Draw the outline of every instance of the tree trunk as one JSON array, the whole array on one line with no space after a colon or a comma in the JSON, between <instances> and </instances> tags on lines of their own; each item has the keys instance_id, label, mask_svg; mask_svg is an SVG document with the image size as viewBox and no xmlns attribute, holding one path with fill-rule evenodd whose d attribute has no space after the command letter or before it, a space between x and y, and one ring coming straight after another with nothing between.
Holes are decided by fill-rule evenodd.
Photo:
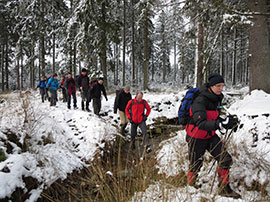
<instances>
[{"instance_id":1,"label":"tree trunk","mask_svg":"<svg viewBox=\"0 0 270 202\"><path fill-rule=\"evenodd\" d=\"M176 50L177 52L176 40L174 40L174 81L176 81L177 69L177 53Z\"/></svg>"},{"instance_id":2,"label":"tree trunk","mask_svg":"<svg viewBox=\"0 0 270 202\"><path fill-rule=\"evenodd\" d=\"M24 87L23 83L24 84L23 80L24 76L24 72L23 59L23 51L22 44L20 44L21 54L21 84L20 88L22 91Z\"/></svg>"},{"instance_id":3,"label":"tree trunk","mask_svg":"<svg viewBox=\"0 0 270 202\"><path fill-rule=\"evenodd\" d=\"M53 59L52 57L53 61L53 65L52 63L53 67L53 72L56 72L56 67L55 60L56 56L55 45L56 47L55 40L55 33L53 33Z\"/></svg>"},{"instance_id":4,"label":"tree trunk","mask_svg":"<svg viewBox=\"0 0 270 202\"><path fill-rule=\"evenodd\" d=\"M74 56L73 54L73 76L75 77L77 73L77 63L76 65L77 61L77 44L75 40L75 33L74 35L74 46L73 50L74 48L73 52Z\"/></svg>"},{"instance_id":5,"label":"tree trunk","mask_svg":"<svg viewBox=\"0 0 270 202\"><path fill-rule=\"evenodd\" d=\"M8 60L9 62L8 57L8 51L9 47L8 44L8 40L7 38L6 44L5 59L5 64L6 62L5 66L5 70L6 82L6 90L9 90L9 64Z\"/></svg>"},{"instance_id":6,"label":"tree trunk","mask_svg":"<svg viewBox=\"0 0 270 202\"><path fill-rule=\"evenodd\" d=\"M132 12L131 10L132 14L131 24L132 30L132 40L131 44L132 48L131 53L132 60L131 65L132 66L131 69L132 70L131 75L131 82L133 86L135 83L135 71L136 73L135 68L135 24L134 19L135 21L134 17L135 19L134 11L135 7L134 9L134 0L131 0L132 6Z\"/></svg>"},{"instance_id":7,"label":"tree trunk","mask_svg":"<svg viewBox=\"0 0 270 202\"><path fill-rule=\"evenodd\" d=\"M251 55L249 59L250 69L250 91L255 89L259 89L263 90L267 93L270 93L270 81L269 77L270 73L270 57L269 32L267 22L268 20L267 15L254 15L252 19L253 25L249 29L249 50ZM248 0L248 5L249 9L253 12L260 13L268 13L268 8L267 1L265 0L258 1Z\"/></svg>"},{"instance_id":8,"label":"tree trunk","mask_svg":"<svg viewBox=\"0 0 270 202\"><path fill-rule=\"evenodd\" d=\"M106 30L107 28L105 27L106 19L106 12L105 3L106 2L102 3L102 20L103 28L101 36L101 50L100 54L101 64L101 68L103 73L104 79L104 86L107 87L108 87L107 78L107 65L106 61L107 57L106 58L107 50L107 45Z\"/></svg>"},{"instance_id":9,"label":"tree trunk","mask_svg":"<svg viewBox=\"0 0 270 202\"><path fill-rule=\"evenodd\" d=\"M122 74L123 72L122 78L123 82L123 86L127 85L126 84L126 78L124 77L126 77L125 73L126 75L126 67L125 62L126 58L125 60L126 54L126 0L123 0L123 70Z\"/></svg>"},{"instance_id":10,"label":"tree trunk","mask_svg":"<svg viewBox=\"0 0 270 202\"><path fill-rule=\"evenodd\" d=\"M234 32L233 47L233 52L232 67L232 85L235 85L236 83L236 65L237 49L237 30L238 29L234 28Z\"/></svg>"},{"instance_id":11,"label":"tree trunk","mask_svg":"<svg viewBox=\"0 0 270 202\"><path fill-rule=\"evenodd\" d=\"M144 34L143 38L144 52L143 71L143 88L144 90L148 89L148 78L149 60L149 44L148 23L148 8L145 8L144 13Z\"/></svg>"},{"instance_id":12,"label":"tree trunk","mask_svg":"<svg viewBox=\"0 0 270 202\"><path fill-rule=\"evenodd\" d=\"M17 72L16 71L17 75L17 90L20 90L20 59L21 58L17 57L17 66L16 70Z\"/></svg>"},{"instance_id":13,"label":"tree trunk","mask_svg":"<svg viewBox=\"0 0 270 202\"><path fill-rule=\"evenodd\" d=\"M204 24L200 23L198 25L198 53L197 70L197 81L196 86L201 86L203 82L203 72L202 74L203 68L203 25Z\"/></svg>"},{"instance_id":14,"label":"tree trunk","mask_svg":"<svg viewBox=\"0 0 270 202\"><path fill-rule=\"evenodd\" d=\"M40 34L40 45L41 49L40 47L41 54L40 52L41 56L41 72L42 76L45 76L45 40L44 33L45 35L44 22L44 12L45 14L44 7L45 7L44 4L44 0L41 0L41 26L42 26Z\"/></svg>"},{"instance_id":15,"label":"tree trunk","mask_svg":"<svg viewBox=\"0 0 270 202\"><path fill-rule=\"evenodd\" d=\"M219 70L220 75L224 75L224 42L223 31L221 31L220 39L221 41L221 45L220 49L221 47L220 54L220 72Z\"/></svg>"},{"instance_id":16,"label":"tree trunk","mask_svg":"<svg viewBox=\"0 0 270 202\"><path fill-rule=\"evenodd\" d=\"M2 76L1 80L2 84L1 89L2 87L2 92L4 92L5 88L4 87L5 79L4 64L4 54L5 56L4 44L2 44L1 47L1 64L0 62L1 68L1 72Z\"/></svg>"}]
</instances>

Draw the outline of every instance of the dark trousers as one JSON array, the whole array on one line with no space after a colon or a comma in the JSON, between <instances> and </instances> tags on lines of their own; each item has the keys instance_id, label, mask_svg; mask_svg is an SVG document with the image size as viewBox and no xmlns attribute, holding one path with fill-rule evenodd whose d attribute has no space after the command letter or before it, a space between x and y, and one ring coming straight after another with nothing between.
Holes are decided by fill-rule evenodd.
<instances>
[{"instance_id":1,"label":"dark trousers","mask_svg":"<svg viewBox=\"0 0 270 202\"><path fill-rule=\"evenodd\" d=\"M93 98L93 104L94 114L98 115L101 109L101 99L99 98Z\"/></svg>"},{"instance_id":2,"label":"dark trousers","mask_svg":"<svg viewBox=\"0 0 270 202\"><path fill-rule=\"evenodd\" d=\"M90 109L89 108L89 101L90 103L88 96L89 98L88 93L88 91L81 91L81 99L82 97L81 106L82 110L84 110L84 105L85 107L84 103L86 102L86 110Z\"/></svg>"},{"instance_id":3,"label":"dark trousers","mask_svg":"<svg viewBox=\"0 0 270 202\"><path fill-rule=\"evenodd\" d=\"M131 142L134 148L135 144L135 140L137 133L137 128L139 127L141 130L144 137L144 144L145 146L149 145L149 136L147 132L147 127L145 121L142 121L142 122L138 124L136 123L132 123L131 126Z\"/></svg>"},{"instance_id":4,"label":"dark trousers","mask_svg":"<svg viewBox=\"0 0 270 202\"><path fill-rule=\"evenodd\" d=\"M218 135L214 135L214 136L208 139L199 139L193 138L187 135L186 140L188 144L188 153L190 164L189 169L192 173L196 173L199 172L199 171L202 166L203 160L203 156L206 150L213 156L218 163L219 168L225 169L229 169L232 163L232 158L228 152L227 152L223 143L219 137Z\"/></svg>"},{"instance_id":5,"label":"dark trousers","mask_svg":"<svg viewBox=\"0 0 270 202\"><path fill-rule=\"evenodd\" d=\"M73 106L74 108L78 106L77 105L76 93L72 93L72 94L67 93L67 105L69 109L71 106L70 107L71 103L71 95L73 98Z\"/></svg>"},{"instance_id":6,"label":"dark trousers","mask_svg":"<svg viewBox=\"0 0 270 202\"><path fill-rule=\"evenodd\" d=\"M68 93L66 89L64 88L62 88L63 102L66 102L67 100L67 98L68 94L67 96Z\"/></svg>"},{"instance_id":7,"label":"dark trousers","mask_svg":"<svg viewBox=\"0 0 270 202\"><path fill-rule=\"evenodd\" d=\"M57 97L57 91L55 90L50 89L51 98L50 99L50 104L51 106L55 106L56 105Z\"/></svg>"},{"instance_id":8,"label":"dark trousers","mask_svg":"<svg viewBox=\"0 0 270 202\"><path fill-rule=\"evenodd\" d=\"M45 86L44 88L40 88L40 93L42 101L43 102L44 102L46 93L46 91Z\"/></svg>"}]
</instances>

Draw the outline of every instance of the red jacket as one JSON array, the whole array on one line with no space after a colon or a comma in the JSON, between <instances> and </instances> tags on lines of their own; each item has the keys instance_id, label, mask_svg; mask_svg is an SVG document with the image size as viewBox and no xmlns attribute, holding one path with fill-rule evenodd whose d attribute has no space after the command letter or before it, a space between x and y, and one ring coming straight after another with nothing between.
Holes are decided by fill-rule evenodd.
<instances>
[{"instance_id":1,"label":"red jacket","mask_svg":"<svg viewBox=\"0 0 270 202\"><path fill-rule=\"evenodd\" d=\"M201 139L208 139L215 135L215 130L208 131L200 129L196 126L193 124L187 124L186 127L186 131L188 135L194 138ZM219 115L219 111L217 110L206 110L207 117L206 120L208 121L212 121L217 119ZM190 107L190 114L192 117L192 112ZM208 134L209 133L211 134Z\"/></svg>"},{"instance_id":2,"label":"red jacket","mask_svg":"<svg viewBox=\"0 0 270 202\"><path fill-rule=\"evenodd\" d=\"M129 101L126 107L125 111L127 115L128 119L133 119L131 120L135 123L141 123L143 120L143 116L145 108L147 110L145 115L148 116L149 116L151 109L147 102L143 99L139 102L138 102L135 97L134 99Z\"/></svg>"}]
</instances>

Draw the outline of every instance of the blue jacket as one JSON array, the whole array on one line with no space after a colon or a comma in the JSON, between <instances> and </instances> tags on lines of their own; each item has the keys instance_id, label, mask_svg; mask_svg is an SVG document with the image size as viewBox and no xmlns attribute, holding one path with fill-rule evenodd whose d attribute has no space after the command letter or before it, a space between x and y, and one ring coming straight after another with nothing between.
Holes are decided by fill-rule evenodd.
<instances>
[{"instance_id":1,"label":"blue jacket","mask_svg":"<svg viewBox=\"0 0 270 202\"><path fill-rule=\"evenodd\" d=\"M52 76L48 81L46 87L47 88L50 90L56 90L60 88L59 84L57 79L54 79Z\"/></svg>"},{"instance_id":2,"label":"blue jacket","mask_svg":"<svg viewBox=\"0 0 270 202\"><path fill-rule=\"evenodd\" d=\"M38 87L41 88L45 88L46 86L46 80L41 80L40 82L39 80Z\"/></svg>"}]
</instances>

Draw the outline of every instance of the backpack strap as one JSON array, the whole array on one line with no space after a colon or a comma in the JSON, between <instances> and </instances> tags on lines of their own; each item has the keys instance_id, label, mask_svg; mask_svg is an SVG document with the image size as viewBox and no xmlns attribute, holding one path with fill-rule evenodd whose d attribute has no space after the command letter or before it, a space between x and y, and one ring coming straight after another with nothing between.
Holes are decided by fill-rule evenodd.
<instances>
[{"instance_id":1,"label":"backpack strap","mask_svg":"<svg viewBox=\"0 0 270 202\"><path fill-rule=\"evenodd\" d=\"M130 106L130 112L131 118L131 120L133 115L132 114L132 106L135 104L141 104L139 103L134 103L134 99L133 98ZM144 109L143 110L143 117L145 114L145 108L146 110L145 104L145 100L143 100Z\"/></svg>"}]
</instances>

